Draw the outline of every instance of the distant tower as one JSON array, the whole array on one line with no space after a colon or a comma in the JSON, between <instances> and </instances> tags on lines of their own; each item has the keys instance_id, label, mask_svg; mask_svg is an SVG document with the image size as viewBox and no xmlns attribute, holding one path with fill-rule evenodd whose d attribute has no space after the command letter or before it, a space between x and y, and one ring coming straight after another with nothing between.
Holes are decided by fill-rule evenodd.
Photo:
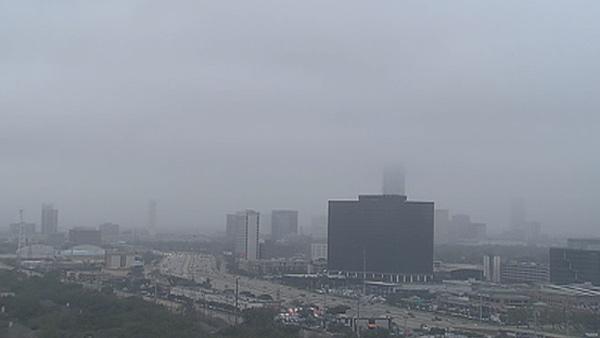
<instances>
[{"instance_id":1,"label":"distant tower","mask_svg":"<svg viewBox=\"0 0 600 338\"><path fill-rule=\"evenodd\" d=\"M272 237L273 240L279 240L284 239L289 236L298 234L298 211L294 210L273 210L271 215Z\"/></svg>"},{"instance_id":2,"label":"distant tower","mask_svg":"<svg viewBox=\"0 0 600 338\"><path fill-rule=\"evenodd\" d=\"M435 209L434 214L434 242L437 244L443 244L448 242L450 238L450 215L449 210L445 209Z\"/></svg>"},{"instance_id":3,"label":"distant tower","mask_svg":"<svg viewBox=\"0 0 600 338\"><path fill-rule=\"evenodd\" d=\"M405 168L401 165L394 165L392 166L386 166L383 171L382 191L384 195L406 195L405 186Z\"/></svg>"},{"instance_id":4,"label":"distant tower","mask_svg":"<svg viewBox=\"0 0 600 338\"><path fill-rule=\"evenodd\" d=\"M157 202L154 200L150 200L148 204L148 220L147 227L148 231L151 235L155 235L156 233L157 221Z\"/></svg>"},{"instance_id":5,"label":"distant tower","mask_svg":"<svg viewBox=\"0 0 600 338\"><path fill-rule=\"evenodd\" d=\"M525 230L527 223L527 212L524 200L522 199L515 199L511 201L510 214L510 226L512 231L517 232L522 232Z\"/></svg>"},{"instance_id":6,"label":"distant tower","mask_svg":"<svg viewBox=\"0 0 600 338\"><path fill-rule=\"evenodd\" d=\"M54 208L52 204L43 204L41 214L41 230L42 234L47 235L59 232L58 231L58 210Z\"/></svg>"}]
</instances>

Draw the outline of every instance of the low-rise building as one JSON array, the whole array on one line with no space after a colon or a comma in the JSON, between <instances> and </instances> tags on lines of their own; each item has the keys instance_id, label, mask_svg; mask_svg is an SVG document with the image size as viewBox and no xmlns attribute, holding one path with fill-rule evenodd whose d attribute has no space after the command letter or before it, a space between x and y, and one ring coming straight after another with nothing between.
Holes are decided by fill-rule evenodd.
<instances>
[{"instance_id":1,"label":"low-rise building","mask_svg":"<svg viewBox=\"0 0 600 338\"><path fill-rule=\"evenodd\" d=\"M501 282L506 284L521 283L549 283L550 279L550 270L548 265L542 264L538 264L534 262L510 262L502 265L501 270Z\"/></svg>"},{"instance_id":2,"label":"low-rise building","mask_svg":"<svg viewBox=\"0 0 600 338\"><path fill-rule=\"evenodd\" d=\"M569 309L586 310L596 312L600 311L600 287L596 287L590 284L582 284L560 285L549 284L547 285L542 285L531 294L535 297L537 301L542 302L556 308L563 309Z\"/></svg>"},{"instance_id":3,"label":"low-rise building","mask_svg":"<svg viewBox=\"0 0 600 338\"><path fill-rule=\"evenodd\" d=\"M69 231L69 242L74 245L101 245L101 232L95 229L81 228L75 228L70 230Z\"/></svg>"},{"instance_id":4,"label":"low-rise building","mask_svg":"<svg viewBox=\"0 0 600 338\"><path fill-rule=\"evenodd\" d=\"M105 256L105 268L111 270L126 270L135 267L143 266L143 261L140 255L132 252L113 251L111 252L107 252Z\"/></svg>"},{"instance_id":5,"label":"low-rise building","mask_svg":"<svg viewBox=\"0 0 600 338\"><path fill-rule=\"evenodd\" d=\"M594 285L600 286L600 250L577 249L569 248L550 248L549 257L550 255L550 282L561 285L590 282Z\"/></svg>"},{"instance_id":6,"label":"low-rise building","mask_svg":"<svg viewBox=\"0 0 600 338\"><path fill-rule=\"evenodd\" d=\"M483 271L482 267L478 265L468 264L453 264L441 263L440 261L438 265L437 261L434 265L434 277L435 281L452 280L483 280Z\"/></svg>"},{"instance_id":7,"label":"low-rise building","mask_svg":"<svg viewBox=\"0 0 600 338\"><path fill-rule=\"evenodd\" d=\"M52 247L47 245L37 244L31 244L33 245L28 245L21 248L17 250L17 256L22 259L29 260L50 260L54 259L56 255L56 250Z\"/></svg>"},{"instance_id":8,"label":"low-rise building","mask_svg":"<svg viewBox=\"0 0 600 338\"><path fill-rule=\"evenodd\" d=\"M97 262L103 262L105 257L106 251L100 247L92 245L79 245L60 251L60 258L69 260L73 261L90 262L90 263Z\"/></svg>"},{"instance_id":9,"label":"low-rise building","mask_svg":"<svg viewBox=\"0 0 600 338\"><path fill-rule=\"evenodd\" d=\"M274 259L250 261L248 260L239 260L239 270L245 271L249 273L261 275L274 275L300 273L307 273L309 264L308 260L296 258L290 259Z\"/></svg>"}]
</instances>

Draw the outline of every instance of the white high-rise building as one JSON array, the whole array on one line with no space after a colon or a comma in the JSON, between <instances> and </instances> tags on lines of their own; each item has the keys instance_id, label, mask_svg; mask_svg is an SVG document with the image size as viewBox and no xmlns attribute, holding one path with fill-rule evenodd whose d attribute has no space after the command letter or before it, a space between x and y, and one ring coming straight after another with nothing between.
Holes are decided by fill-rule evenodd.
<instances>
[{"instance_id":1,"label":"white high-rise building","mask_svg":"<svg viewBox=\"0 0 600 338\"><path fill-rule=\"evenodd\" d=\"M260 214L253 210L247 210L245 211L241 211L235 214L238 221L234 222L237 226L236 232L235 251L236 256L240 258L253 261L259 259L259 232Z\"/></svg>"},{"instance_id":2,"label":"white high-rise building","mask_svg":"<svg viewBox=\"0 0 600 338\"><path fill-rule=\"evenodd\" d=\"M501 283L501 260L500 256L491 256L487 255L483 257L483 271L484 279L489 282L497 283Z\"/></svg>"}]
</instances>

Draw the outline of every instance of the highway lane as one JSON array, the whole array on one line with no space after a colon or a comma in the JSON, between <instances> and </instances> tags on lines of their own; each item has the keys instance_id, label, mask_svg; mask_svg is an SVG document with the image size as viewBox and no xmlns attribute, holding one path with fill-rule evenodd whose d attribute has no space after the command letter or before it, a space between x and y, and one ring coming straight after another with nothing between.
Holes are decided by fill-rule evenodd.
<instances>
[{"instance_id":1,"label":"highway lane","mask_svg":"<svg viewBox=\"0 0 600 338\"><path fill-rule=\"evenodd\" d=\"M190 253L175 253L169 255L158 264L162 274L173 274L183 278L192 279L198 281L210 278L212 287L219 290L234 289L236 278L239 278L239 290L251 292L256 295L269 294L276 300L278 295L283 305L290 305L294 301L300 301L306 303L313 303L322 307L326 301L328 307L339 305L348 305L351 309L347 311L347 316L356 316L357 300L331 295L324 295L276 283L271 281L235 275L227 272L222 263L221 270L217 268L216 259L213 255ZM396 324L402 327L406 324L409 329L420 328L423 323L431 327L458 328L463 328L471 330L487 330L494 331L500 329L509 329L532 333L534 330L527 330L510 327L503 327L485 322L418 311L409 311L387 304L370 304L364 299L361 303L361 317L368 317L391 316ZM553 337L566 338L566 335L552 335ZM435 316L442 320L434 320Z\"/></svg>"}]
</instances>

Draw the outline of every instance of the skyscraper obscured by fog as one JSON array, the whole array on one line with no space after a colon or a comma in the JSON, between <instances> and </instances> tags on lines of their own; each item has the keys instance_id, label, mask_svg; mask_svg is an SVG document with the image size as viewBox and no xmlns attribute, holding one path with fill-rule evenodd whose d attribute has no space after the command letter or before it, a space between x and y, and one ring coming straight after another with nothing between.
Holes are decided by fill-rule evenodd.
<instances>
[{"instance_id":1,"label":"skyscraper obscured by fog","mask_svg":"<svg viewBox=\"0 0 600 338\"><path fill-rule=\"evenodd\" d=\"M237 257L253 261L259 259L259 226L260 220L259 213L253 210L238 211L235 215L228 215L228 225L231 220L231 225L235 230L235 245L234 250Z\"/></svg>"},{"instance_id":2,"label":"skyscraper obscured by fog","mask_svg":"<svg viewBox=\"0 0 600 338\"><path fill-rule=\"evenodd\" d=\"M43 204L41 212L41 230L42 234L47 235L59 232L58 231L58 210L54 208L52 204Z\"/></svg>"},{"instance_id":3,"label":"skyscraper obscured by fog","mask_svg":"<svg viewBox=\"0 0 600 338\"><path fill-rule=\"evenodd\" d=\"M328 238L328 267L330 272L338 272L350 277L358 277L363 275L363 267L366 272L366 277L391 282L424 282L433 279L433 241L434 203L409 201L402 195L361 195L358 200L349 200L329 201Z\"/></svg>"},{"instance_id":4,"label":"skyscraper obscured by fog","mask_svg":"<svg viewBox=\"0 0 600 338\"><path fill-rule=\"evenodd\" d=\"M436 209L434 215L434 240L436 244L443 244L448 242L450 237L450 227L449 225L450 221L450 217L449 210L445 209Z\"/></svg>"},{"instance_id":5,"label":"skyscraper obscured by fog","mask_svg":"<svg viewBox=\"0 0 600 338\"><path fill-rule=\"evenodd\" d=\"M522 199L512 199L510 207L510 227L513 232L519 233L523 232L527 222L527 212L524 200Z\"/></svg>"},{"instance_id":6,"label":"skyscraper obscured by fog","mask_svg":"<svg viewBox=\"0 0 600 338\"><path fill-rule=\"evenodd\" d=\"M384 195L406 195L405 186L405 168L401 165L394 165L392 166L386 166L383 171L382 191Z\"/></svg>"},{"instance_id":7,"label":"skyscraper obscured by fog","mask_svg":"<svg viewBox=\"0 0 600 338\"><path fill-rule=\"evenodd\" d=\"M469 215L461 214L456 214L451 217L449 210L443 209L435 209L435 240L436 244L456 243L475 242L481 241L487 239L487 228L486 224L472 222Z\"/></svg>"},{"instance_id":8,"label":"skyscraper obscured by fog","mask_svg":"<svg viewBox=\"0 0 600 338\"><path fill-rule=\"evenodd\" d=\"M511 201L510 210L510 226L509 233L513 239L518 240L532 242L538 241L542 235L542 226L540 222L528 220L528 218L526 205L523 199L515 199Z\"/></svg>"},{"instance_id":9,"label":"skyscraper obscured by fog","mask_svg":"<svg viewBox=\"0 0 600 338\"><path fill-rule=\"evenodd\" d=\"M271 216L271 230L273 240L278 240L283 239L289 236L298 234L298 211L292 210L273 210Z\"/></svg>"}]
</instances>

